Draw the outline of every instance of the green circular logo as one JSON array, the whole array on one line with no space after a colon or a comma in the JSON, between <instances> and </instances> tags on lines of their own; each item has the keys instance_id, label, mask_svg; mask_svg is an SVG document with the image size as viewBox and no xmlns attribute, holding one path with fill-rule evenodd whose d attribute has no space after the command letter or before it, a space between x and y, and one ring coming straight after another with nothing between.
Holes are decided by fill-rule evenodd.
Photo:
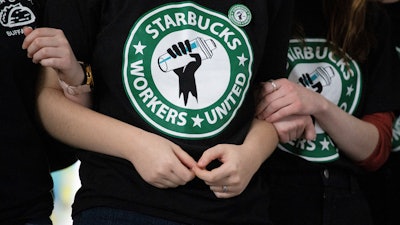
<instances>
[{"instance_id":1,"label":"green circular logo","mask_svg":"<svg viewBox=\"0 0 400 225\"><path fill-rule=\"evenodd\" d=\"M228 14L229 18L232 22L233 23L238 26L241 27L247 26L251 21L252 17L251 11L245 5L239 4L235 4L237 5L232 6L229 11Z\"/></svg>"},{"instance_id":2,"label":"green circular logo","mask_svg":"<svg viewBox=\"0 0 400 225\"><path fill-rule=\"evenodd\" d=\"M233 118L241 105L248 90L252 73L253 53L248 38L242 30L232 24L226 16L189 2L164 5L151 11L146 14L133 25L125 45L122 74L125 90L134 110L147 122L160 131L171 136L190 139L198 139L211 137L222 131Z\"/></svg>"},{"instance_id":3,"label":"green circular logo","mask_svg":"<svg viewBox=\"0 0 400 225\"><path fill-rule=\"evenodd\" d=\"M361 73L358 64L353 60L346 61L333 53L326 44L326 39L305 39L304 42L296 40L291 40L288 53L288 79L320 94L339 107L350 114L354 113L360 100L362 87L361 82ZM317 136L315 141L301 139L284 144L280 144L279 148L283 150L299 156L307 160L317 162L328 162L339 158L339 150L326 132L319 126L317 121L315 125Z\"/></svg>"}]
</instances>

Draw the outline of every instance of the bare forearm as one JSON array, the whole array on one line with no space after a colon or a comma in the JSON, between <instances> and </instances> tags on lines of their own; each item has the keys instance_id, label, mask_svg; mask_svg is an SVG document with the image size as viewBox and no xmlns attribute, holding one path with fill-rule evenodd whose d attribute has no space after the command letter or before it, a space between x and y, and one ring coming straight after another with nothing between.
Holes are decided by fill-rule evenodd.
<instances>
[{"instance_id":1,"label":"bare forearm","mask_svg":"<svg viewBox=\"0 0 400 225\"><path fill-rule=\"evenodd\" d=\"M252 152L248 155L250 155L255 159L259 159L261 163L270 156L275 149L278 143L278 136L276 131L273 125L263 120L254 119L250 130L244 142L244 144L248 150Z\"/></svg>"},{"instance_id":2,"label":"bare forearm","mask_svg":"<svg viewBox=\"0 0 400 225\"><path fill-rule=\"evenodd\" d=\"M95 112L90 109L81 106L69 100L58 90L48 88L42 91L38 97L38 105L39 115L45 129L54 137L66 143L76 147L89 150L124 158L127 151L127 147L132 145L135 133L139 132L138 129L111 118ZM118 134L118 140L116 136ZM63 105L63 107L58 106Z\"/></svg>"},{"instance_id":3,"label":"bare forearm","mask_svg":"<svg viewBox=\"0 0 400 225\"><path fill-rule=\"evenodd\" d=\"M325 101L323 105L323 109L314 115L322 129L326 131L338 147L343 152L352 159L356 161L360 161L369 157L376 147L379 139L379 134L377 128L371 124L355 117L345 112L329 101Z\"/></svg>"}]
</instances>

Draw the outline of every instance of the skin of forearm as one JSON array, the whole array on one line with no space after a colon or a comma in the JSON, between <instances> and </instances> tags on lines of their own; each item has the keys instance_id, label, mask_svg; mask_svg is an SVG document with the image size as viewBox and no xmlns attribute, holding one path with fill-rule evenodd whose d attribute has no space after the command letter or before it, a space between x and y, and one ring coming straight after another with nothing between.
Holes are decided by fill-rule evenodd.
<instances>
[{"instance_id":1,"label":"skin of forearm","mask_svg":"<svg viewBox=\"0 0 400 225\"><path fill-rule=\"evenodd\" d=\"M78 104L66 98L63 93L57 82L57 74L52 70L47 68L40 75L40 81L38 87L37 103L39 119L41 120L44 127L52 136L65 143L75 147L109 155L130 160L134 158L135 153L137 149L141 150L146 147L147 140L153 140L157 139L155 135L105 115L96 112L87 107ZM271 154L276 147L278 140L277 134L273 125L261 120L254 119L252 126L247 136L243 145L249 153L245 153L253 160L260 160L256 164L261 165L264 160Z\"/></svg>"},{"instance_id":2,"label":"skin of forearm","mask_svg":"<svg viewBox=\"0 0 400 225\"><path fill-rule=\"evenodd\" d=\"M253 119L252 125L247 135L243 144L251 153L250 154L253 160L260 160L259 162L260 166L272 153L275 150L279 140L277 133L273 125L263 120Z\"/></svg>"},{"instance_id":3,"label":"skin of forearm","mask_svg":"<svg viewBox=\"0 0 400 225\"><path fill-rule=\"evenodd\" d=\"M86 107L90 108L92 106L91 93L82 93L78 96L71 95L68 93L64 92L64 96L69 99L69 100L79 104Z\"/></svg>"},{"instance_id":4,"label":"skin of forearm","mask_svg":"<svg viewBox=\"0 0 400 225\"><path fill-rule=\"evenodd\" d=\"M78 148L89 150L97 152L127 159L132 152L131 147L139 144L133 142L136 140L142 140L145 138L137 138L144 135L144 131L135 127L94 111L69 100L65 97L62 91L57 85L56 76L47 76L47 78L42 78L38 88L37 102L38 114L41 121L45 129L54 137L65 143Z\"/></svg>"},{"instance_id":5,"label":"skin of forearm","mask_svg":"<svg viewBox=\"0 0 400 225\"><path fill-rule=\"evenodd\" d=\"M376 147L379 139L379 133L377 128L373 125L367 122L361 120L347 113L329 101L325 99L321 105L320 109L317 113L313 114L316 120L323 130L327 132L339 149L349 157L355 161L361 161L369 157Z\"/></svg>"}]
</instances>

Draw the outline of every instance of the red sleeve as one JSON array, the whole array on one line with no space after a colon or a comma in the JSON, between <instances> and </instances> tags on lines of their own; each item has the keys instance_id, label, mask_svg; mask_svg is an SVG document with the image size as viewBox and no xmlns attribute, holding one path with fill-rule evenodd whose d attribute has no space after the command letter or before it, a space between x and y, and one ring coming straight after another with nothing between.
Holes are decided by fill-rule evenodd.
<instances>
[{"instance_id":1,"label":"red sleeve","mask_svg":"<svg viewBox=\"0 0 400 225\"><path fill-rule=\"evenodd\" d=\"M391 150L392 132L393 122L395 117L393 112L385 112L383 113L376 113L364 116L362 120L370 123L377 127L379 134L379 139L377 145L375 149L369 157L364 160L356 163L361 167L369 171L374 171L380 168L385 162L389 156Z\"/></svg>"}]
</instances>

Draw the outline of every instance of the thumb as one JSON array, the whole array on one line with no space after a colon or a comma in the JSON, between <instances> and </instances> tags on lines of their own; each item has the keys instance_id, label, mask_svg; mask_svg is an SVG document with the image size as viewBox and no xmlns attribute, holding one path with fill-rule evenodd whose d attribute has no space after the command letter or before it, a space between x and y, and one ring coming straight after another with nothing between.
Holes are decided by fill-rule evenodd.
<instances>
[{"instance_id":1,"label":"thumb","mask_svg":"<svg viewBox=\"0 0 400 225\"><path fill-rule=\"evenodd\" d=\"M25 26L27 27L23 27L23 32L26 38L24 40L22 44L22 49L27 49L30 44L32 38L27 38L27 37L31 32L32 34L33 28L31 27Z\"/></svg>"},{"instance_id":2,"label":"thumb","mask_svg":"<svg viewBox=\"0 0 400 225\"><path fill-rule=\"evenodd\" d=\"M174 147L174 152L177 157L181 162L184 165L190 169L197 166L197 163L188 153L181 149L175 149Z\"/></svg>"},{"instance_id":3,"label":"thumb","mask_svg":"<svg viewBox=\"0 0 400 225\"><path fill-rule=\"evenodd\" d=\"M33 28L28 26L24 26L26 27L23 27L23 31L25 36L28 36L33 30Z\"/></svg>"},{"instance_id":4,"label":"thumb","mask_svg":"<svg viewBox=\"0 0 400 225\"><path fill-rule=\"evenodd\" d=\"M223 154L222 148L220 148L217 146L219 145L215 146L206 150L198 161L197 165L201 168L206 168L208 164L217 159L221 159Z\"/></svg>"}]
</instances>

